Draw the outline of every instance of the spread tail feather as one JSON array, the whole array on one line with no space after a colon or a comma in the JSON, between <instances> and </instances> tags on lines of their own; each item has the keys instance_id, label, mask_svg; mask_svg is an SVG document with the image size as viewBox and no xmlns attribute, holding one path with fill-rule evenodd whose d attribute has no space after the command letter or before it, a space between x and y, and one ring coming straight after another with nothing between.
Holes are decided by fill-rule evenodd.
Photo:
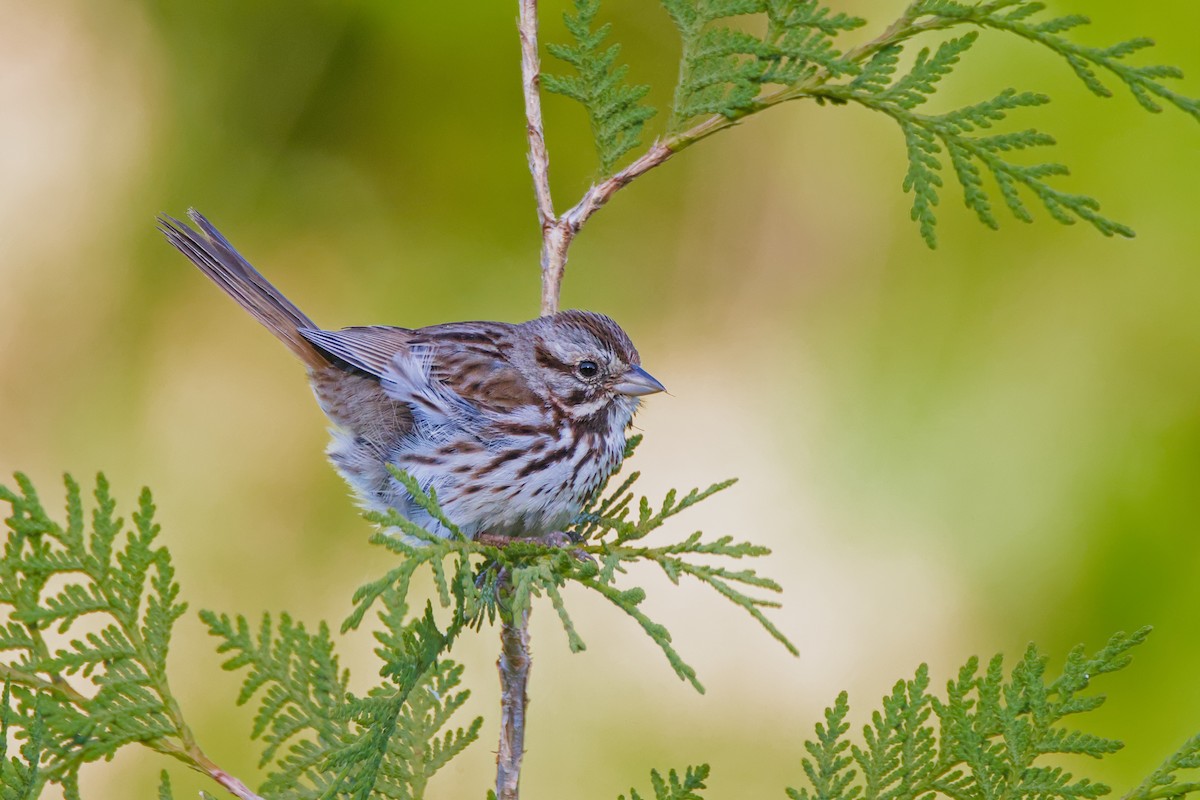
<instances>
[{"instance_id":1,"label":"spread tail feather","mask_svg":"<svg viewBox=\"0 0 1200 800\"><path fill-rule=\"evenodd\" d=\"M159 228L170 243L196 265L200 270L277 337L296 355L310 367L317 368L328 365L329 361L300 333L300 329L312 329L318 327L246 261L214 226L195 209L189 209L188 217L201 230L195 231L186 223L165 215L158 216Z\"/></svg>"}]
</instances>

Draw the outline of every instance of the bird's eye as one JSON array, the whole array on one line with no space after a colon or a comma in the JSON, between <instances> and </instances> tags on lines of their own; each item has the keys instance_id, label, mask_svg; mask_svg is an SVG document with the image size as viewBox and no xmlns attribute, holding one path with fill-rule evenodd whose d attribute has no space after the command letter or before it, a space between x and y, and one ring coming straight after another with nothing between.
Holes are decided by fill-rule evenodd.
<instances>
[{"instance_id":1,"label":"bird's eye","mask_svg":"<svg viewBox=\"0 0 1200 800\"><path fill-rule=\"evenodd\" d=\"M595 377L599 372L599 365L594 361L586 360L579 362L576 369L580 377L587 379Z\"/></svg>"}]
</instances>

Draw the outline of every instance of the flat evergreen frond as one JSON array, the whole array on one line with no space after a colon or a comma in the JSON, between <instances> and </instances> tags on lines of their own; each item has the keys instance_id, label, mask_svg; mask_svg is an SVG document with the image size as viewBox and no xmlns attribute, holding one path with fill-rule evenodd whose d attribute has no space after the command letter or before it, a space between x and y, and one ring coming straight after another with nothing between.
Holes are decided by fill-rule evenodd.
<instances>
[{"instance_id":1,"label":"flat evergreen frond","mask_svg":"<svg viewBox=\"0 0 1200 800\"><path fill-rule=\"evenodd\" d=\"M649 86L626 84L628 66L615 66L621 47L615 44L603 47L612 26L605 25L593 30L593 23L600 6L600 0L574 0L575 14L564 14L565 24L574 41L573 45L548 44L547 48L554 57L570 65L576 74L569 76L542 74L543 84L548 91L569 97L582 104L588 113L592 132L603 175L611 174L622 156L639 145L644 124L658 112L642 102L649 91Z\"/></svg>"},{"instance_id":2,"label":"flat evergreen frond","mask_svg":"<svg viewBox=\"0 0 1200 800\"><path fill-rule=\"evenodd\" d=\"M1129 650L1146 639L1148 628L1129 635L1117 634L1099 652L1087 657L1081 648L1071 652L1060 675L1049 681L1046 675L1046 660L1032 644L1006 676L1002 657L991 658L984 670L973 657L947 685L944 696L932 695L927 667L921 666L912 680L898 682L863 730L859 741L849 739L848 698L844 692L826 712L824 723L816 725L816 738L805 743L806 756L801 763L808 782L801 789L786 790L791 800L874 800L939 796L988 800L1090 800L1109 793L1109 787L1071 774L1060 766L1043 763L1046 756L1067 753L1101 758L1122 748L1121 742L1081 731L1063 724L1068 717L1098 708L1104 696L1089 693L1092 681L1100 675L1121 669L1129 663ZM1196 749L1184 746L1178 764L1196 765ZM1172 774L1179 767L1168 759L1164 776ZM1154 775L1143 786L1152 787Z\"/></svg>"},{"instance_id":3,"label":"flat evergreen frond","mask_svg":"<svg viewBox=\"0 0 1200 800\"><path fill-rule=\"evenodd\" d=\"M443 656L467 622L460 612L445 632L438 629L429 606L424 614L399 628L406 606L403 598L390 591L382 596L383 611L379 612L384 630L376 637L380 644L376 651L384 665L381 673L387 681L362 698L350 697L339 714L353 725L352 734L325 754L324 770L344 781L344 796L357 798L382 797L402 799L422 797L429 778L476 739L483 720L477 717L468 727L444 731L454 713L464 704L470 692L455 691L461 680L462 668Z\"/></svg>"},{"instance_id":4,"label":"flat evergreen frond","mask_svg":"<svg viewBox=\"0 0 1200 800\"><path fill-rule=\"evenodd\" d=\"M233 654L222 666L227 670L249 669L237 699L239 705L248 703L257 695L260 699L259 709L255 716L251 736L266 743L259 765L269 764L296 737L307 736L323 747L331 747L346 735L348 729L334 720L334 713L346 703L349 674L340 667L327 626L322 624L313 632L283 613L276 624L265 614L255 633L245 617L221 615L205 610L200 613L211 634L221 640L217 652ZM281 770L283 781L291 781L310 766L296 751L304 749L293 747Z\"/></svg>"},{"instance_id":5,"label":"flat evergreen frond","mask_svg":"<svg viewBox=\"0 0 1200 800\"><path fill-rule=\"evenodd\" d=\"M858 65L847 59L834 45L834 37L841 33L859 28L866 24L866 20L841 13L834 14L815 0L768 0L766 9L767 19L767 34L764 40L770 47L761 58L764 68L760 78L761 83L792 86L810 78L820 69L831 78L859 72Z\"/></svg>"},{"instance_id":6,"label":"flat evergreen frond","mask_svg":"<svg viewBox=\"0 0 1200 800\"><path fill-rule=\"evenodd\" d=\"M468 699L469 691L455 691L461 679L462 667L447 659L434 664L413 686L402 692L391 686L376 687L365 698L352 698L342 713L353 722L355 733L324 757L325 776L313 782L313 787L329 786L331 777L341 782L332 796L326 787L324 796L363 798L383 797L398 800L423 797L428 780L447 763L478 738L483 718L475 718L468 727L442 732L449 720Z\"/></svg>"},{"instance_id":7,"label":"flat evergreen frond","mask_svg":"<svg viewBox=\"0 0 1200 800\"><path fill-rule=\"evenodd\" d=\"M1125 796L1124 800L1164 800L1183 796L1191 793L1200 792L1200 783L1195 773L1191 773L1192 780L1188 781L1180 780L1180 773L1200 769L1200 733L1186 740L1176 752L1172 754L1136 788Z\"/></svg>"},{"instance_id":8,"label":"flat evergreen frond","mask_svg":"<svg viewBox=\"0 0 1200 800\"><path fill-rule=\"evenodd\" d=\"M386 757L381 760L374 790L382 796L399 800L422 797L429 779L452 759L478 738L483 718L475 718L468 727L443 731L450 719L468 699L470 691L456 691L461 681L463 668L447 659L435 665L408 693L388 740ZM374 730L374 721L369 714L359 721L364 730Z\"/></svg>"},{"instance_id":9,"label":"flat evergreen frond","mask_svg":"<svg viewBox=\"0 0 1200 800\"><path fill-rule=\"evenodd\" d=\"M1008 154L1054 144L1053 138L1036 130L1000 133L991 132L994 126L1005 121L1011 111L1046 104L1047 96L1008 89L989 100L939 114L926 114L913 110L924 104L978 36L975 32L943 43L935 52L922 49L910 71L886 83L887 78L894 75L899 46L881 49L855 79L844 85L826 87L822 92L839 101L851 101L894 118L904 136L909 167L902 187L913 194L912 219L919 224L922 236L930 247L936 246L936 211L944 184L942 173L947 161L963 191L964 201L982 223L994 229L999 226L984 176L992 179L1003 202L1018 220L1033 221L1018 189L1031 193L1055 219L1067 225L1083 219L1105 235L1133 236L1131 229L1100 214L1098 201L1085 195L1068 193L1049 184L1048 179L1069 174L1065 166L1055 163L1019 164L1009 159Z\"/></svg>"},{"instance_id":10,"label":"flat evergreen frond","mask_svg":"<svg viewBox=\"0 0 1200 800\"><path fill-rule=\"evenodd\" d=\"M797 649L765 614L763 610L779 606L775 601L751 595L745 589L779 593L780 585L750 569L737 569L707 562L714 558L725 561L769 555L770 549L746 542L735 542L730 535L707 541L699 531L672 545L648 546L643 541L675 515L733 485L734 480L716 483L704 490L694 489L681 497L673 490L656 506L643 496L635 506L631 489L638 476L633 472L613 492L599 493L585 509L569 533L584 545L580 550L595 560L575 565L570 579L601 595L627 613L662 650L676 674L702 693L704 689L693 670L674 648L669 632L638 608L646 593L641 588L618 589L615 582L631 563L655 563L674 584L685 576L701 582L746 611L774 638L796 655ZM564 627L574 648L577 635L568 618L564 618Z\"/></svg>"},{"instance_id":11,"label":"flat evergreen frond","mask_svg":"<svg viewBox=\"0 0 1200 800\"><path fill-rule=\"evenodd\" d=\"M698 116L718 115L735 118L749 112L759 91L763 70L763 60L774 56L769 45L751 34L718 23L737 22L736 18L766 12L766 0L660 0L680 34L682 45L679 79L675 91L670 129L677 130L688 120Z\"/></svg>"},{"instance_id":12,"label":"flat evergreen frond","mask_svg":"<svg viewBox=\"0 0 1200 800\"><path fill-rule=\"evenodd\" d=\"M855 30L866 25L866 20L843 13L832 13L830 9L822 5L816 0L767 0L766 9L771 33L776 33L782 30L810 28L832 37L844 32Z\"/></svg>"},{"instance_id":13,"label":"flat evergreen frond","mask_svg":"<svg viewBox=\"0 0 1200 800\"><path fill-rule=\"evenodd\" d=\"M450 531L453 537L460 540L465 538L458 527L450 520L446 516L438 503L435 491L431 489L428 493L413 476L388 463L387 468L390 474L402 484L418 507L429 514L436 521ZM410 523L407 527L411 529L411 534L424 541L428 541L431 534Z\"/></svg>"},{"instance_id":14,"label":"flat evergreen frond","mask_svg":"<svg viewBox=\"0 0 1200 800\"><path fill-rule=\"evenodd\" d=\"M423 567L428 567L432 573L442 607L449 607L453 603L470 620L486 614L494 615L495 599L484 592L477 582L470 556L477 554L486 554L495 550L465 540L443 539L424 531L394 511L383 514L370 513L365 516L386 528L402 530L421 544L410 544L395 535L379 533L372 537L372 542L402 557L397 565L379 578L360 587L353 596L354 610L342 624L343 632L359 626L369 610L389 592L405 598L414 575Z\"/></svg>"},{"instance_id":15,"label":"flat evergreen frond","mask_svg":"<svg viewBox=\"0 0 1200 800\"><path fill-rule=\"evenodd\" d=\"M862 795L862 786L854 782L858 773L851 766L855 761L849 754L851 743L844 738L850 727L845 719L849 711L848 696L845 691L838 696L834 706L825 710L825 724L817 723L816 728L817 739L805 742L805 749L810 757L803 760L802 765L812 790L806 789L798 790L787 788L787 795L794 800L856 800Z\"/></svg>"},{"instance_id":16,"label":"flat evergreen frond","mask_svg":"<svg viewBox=\"0 0 1200 800\"><path fill-rule=\"evenodd\" d=\"M1126 61L1127 57L1152 46L1154 41L1146 38L1135 38L1104 47L1084 46L1061 35L1090 22L1084 15L1069 15L1036 21L1032 19L1046 9L1044 3L1024 0L970 4L951 0L918 0L910 10L911 19L931 17L949 24L965 23L1007 32L1048 48L1063 58L1089 90L1100 96L1109 97L1112 93L1098 74L1104 71L1122 82L1144 109L1156 113L1162 111L1164 101L1200 120L1200 100L1182 95L1166 87L1161 80L1183 78L1182 71L1175 67L1159 65L1134 66Z\"/></svg>"},{"instance_id":17,"label":"flat evergreen frond","mask_svg":"<svg viewBox=\"0 0 1200 800\"><path fill-rule=\"evenodd\" d=\"M961 37L943 42L933 53L927 48L921 50L909 72L878 93L877 97L881 101L894 104L906 110L910 110L926 102L936 91L938 83L949 74L959 62L962 54L974 44L979 36L975 31Z\"/></svg>"},{"instance_id":18,"label":"flat evergreen frond","mask_svg":"<svg viewBox=\"0 0 1200 800\"><path fill-rule=\"evenodd\" d=\"M843 13L835 13L815 0L661 0L682 38L682 54L670 128L677 131L689 120L698 117L723 117L733 120L767 107L760 99L765 86L797 87L818 76L823 80L859 72L859 66L834 46L834 36L861 27L866 21ZM749 32L766 26L762 36Z\"/></svg>"},{"instance_id":19,"label":"flat evergreen frond","mask_svg":"<svg viewBox=\"0 0 1200 800\"><path fill-rule=\"evenodd\" d=\"M12 507L0 570L0 604L7 618L0 625L0 644L6 652L5 670L11 684L8 707L15 712L11 723L29 737L34 720L43 732L40 781L56 783L71 798L81 764L112 757L124 744L139 743L161 750L180 749L186 734L165 674L172 627L185 611L168 551L155 543L159 532L149 491L143 490L130 526L116 512L116 502L103 475L98 476L89 522L80 486L67 475L65 524L56 523L45 510L30 480L17 474L16 490L0 485L0 499ZM44 635L47 630L71 636L79 619L88 616L91 630L53 652ZM72 686L71 677L88 678L80 687Z\"/></svg>"},{"instance_id":20,"label":"flat evergreen frond","mask_svg":"<svg viewBox=\"0 0 1200 800\"><path fill-rule=\"evenodd\" d=\"M651 782L654 800L704 800L698 791L707 788L704 782L710 773L709 765L703 764L696 767L688 767L682 777L672 768L665 778L656 770L651 770ZM642 800L642 796L635 789L631 789L630 800ZM625 796L621 795L619 800L625 800Z\"/></svg>"},{"instance_id":21,"label":"flat evergreen frond","mask_svg":"<svg viewBox=\"0 0 1200 800\"><path fill-rule=\"evenodd\" d=\"M238 703L259 699L251 736L265 742L261 763L270 767L264 793L303 798L420 798L429 779L451 759L477 738L482 721L477 719L466 728L445 730L450 719L466 700L469 693L457 691L463 669L443 656L464 624L460 616L445 633L439 630L428 607L424 616L405 622L407 604L392 588L379 593L381 629L376 635L384 682L360 697L348 691L349 674L340 667L328 626L321 622L313 632L283 614L275 624L266 615L255 632L245 618L202 612L202 618L221 643L217 651L232 655L223 665L230 670L247 669Z\"/></svg>"},{"instance_id":22,"label":"flat evergreen frond","mask_svg":"<svg viewBox=\"0 0 1200 800\"><path fill-rule=\"evenodd\" d=\"M169 773L165 770L160 771L160 781L158 791L158 800L174 800L173 792L170 780Z\"/></svg>"},{"instance_id":23,"label":"flat evergreen frond","mask_svg":"<svg viewBox=\"0 0 1200 800\"><path fill-rule=\"evenodd\" d=\"M12 706L11 684L6 681L0 701L0 800L34 800L40 793L42 783L41 764L45 742L45 724L38 707L34 707L32 720L20 720L24 725L20 726L13 724L20 712ZM18 748L17 756L9 757L8 750L16 730L20 730L26 738L25 744Z\"/></svg>"},{"instance_id":24,"label":"flat evergreen frond","mask_svg":"<svg viewBox=\"0 0 1200 800\"><path fill-rule=\"evenodd\" d=\"M914 110L932 96L939 82L957 66L962 54L976 41L978 30L942 43L934 53L922 49L911 70L899 78L895 77L902 42L923 32L967 25L1010 33L1043 46L1063 57L1090 90L1105 97L1112 94L1100 77L1105 73L1120 79L1143 107L1157 113L1167 102L1200 120L1200 101L1169 90L1161 81L1183 77L1176 67L1129 65L1127 58L1153 44L1148 38L1133 39L1107 47L1090 47L1073 42L1064 35L1090 22L1080 14L1040 19L1046 4L1029 0L996 0L974 4L957 0L916 0L886 35L854 53L863 63L858 74L846 84L835 84L822 74L808 82L812 96L837 102L854 101L895 118L904 136L909 165L903 189L913 194L912 216L928 245L935 246L936 209L943 184L942 170L947 161L964 194L965 203L987 227L999 226L984 178L988 177L1015 218L1031 222L1021 189L1035 197L1057 221L1068 225L1082 219L1105 235L1133 236L1131 229L1102 215L1096 199L1056 189L1048 179L1068 174L1066 167L1056 163L1021 165L1009 160L1008 153L1053 144L1053 138L1035 130L987 135L979 133L1004 119L1015 108L1037 106L1049 101L1044 95L1008 90L990 100L944 114L924 115Z\"/></svg>"},{"instance_id":25,"label":"flat evergreen frond","mask_svg":"<svg viewBox=\"0 0 1200 800\"><path fill-rule=\"evenodd\" d=\"M592 497L565 536L573 543L561 548L531 540L516 540L501 548L472 541L437 538L395 513L366 515L385 529L399 531L404 536L379 533L372 540L401 557L400 562L381 577L361 587L354 595L355 610L343 625L343 631L358 626L370 608L382 603L384 616L394 622L397 616L387 611L389 604L403 604L417 570L429 568L442 606L455 608L455 618L475 628L498 617L510 619L529 609L536 598L547 597L562 624L571 651L585 650L586 644L575 627L561 589L572 582L597 593L629 615L662 650L676 675L704 692L694 670L674 648L669 630L649 617L638 607L646 593L639 587L618 588L618 577L633 563L654 563L676 584L685 575L702 583L744 610L794 654L797 650L764 613L779 604L749 592L780 593L778 584L750 569L736 569L719 562L769 555L769 549L725 536L706 541L699 531L676 543L651 546L644 541L672 518L734 483L733 479L681 495L672 490L661 503L652 505L645 496L635 505L631 488L638 475L634 472L610 492L606 485ZM434 498L423 495L415 480L404 483L435 520L444 517ZM634 436L626 450L631 453L638 440Z\"/></svg>"},{"instance_id":26,"label":"flat evergreen frond","mask_svg":"<svg viewBox=\"0 0 1200 800\"><path fill-rule=\"evenodd\" d=\"M893 44L882 48L872 56L856 77L849 84L850 90L857 90L872 94L878 94L884 91L891 83L899 63L899 57L903 49L900 45Z\"/></svg>"}]
</instances>

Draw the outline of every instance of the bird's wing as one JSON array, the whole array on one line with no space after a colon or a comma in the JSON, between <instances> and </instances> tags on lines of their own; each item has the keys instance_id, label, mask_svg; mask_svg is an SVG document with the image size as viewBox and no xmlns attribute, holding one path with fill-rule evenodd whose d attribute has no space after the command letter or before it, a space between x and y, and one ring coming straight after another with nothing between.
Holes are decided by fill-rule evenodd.
<instances>
[{"instance_id":1,"label":"bird's wing","mask_svg":"<svg viewBox=\"0 0 1200 800\"><path fill-rule=\"evenodd\" d=\"M526 378L509 359L515 344L514 332L517 326L498 322L465 322L430 326L413 332L413 346L429 347L431 377L480 409L494 413L506 414L522 406L540 405L544 402L530 386Z\"/></svg>"},{"instance_id":2,"label":"bird's wing","mask_svg":"<svg viewBox=\"0 0 1200 800\"><path fill-rule=\"evenodd\" d=\"M396 352L406 351L411 344L414 332L404 328L385 326L362 326L345 328L335 331L303 328L298 331L305 339L327 355L356 369L380 379L385 376Z\"/></svg>"},{"instance_id":3,"label":"bird's wing","mask_svg":"<svg viewBox=\"0 0 1200 800\"><path fill-rule=\"evenodd\" d=\"M301 328L300 334L321 351L335 360L380 380L384 387L408 380L417 374L407 362L418 352L425 365L421 372L480 410L504 414L525 405L538 405L543 402L522 374L509 360L515 325L496 322L468 322L435 325L416 330L386 326L352 327L334 331Z\"/></svg>"}]
</instances>

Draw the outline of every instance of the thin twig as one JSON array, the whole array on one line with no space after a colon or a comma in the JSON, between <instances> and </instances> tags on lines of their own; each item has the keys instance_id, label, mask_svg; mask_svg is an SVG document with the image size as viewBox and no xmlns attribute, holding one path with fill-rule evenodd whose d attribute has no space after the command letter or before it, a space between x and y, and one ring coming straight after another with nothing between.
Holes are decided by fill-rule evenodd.
<instances>
[{"instance_id":1,"label":"thin twig","mask_svg":"<svg viewBox=\"0 0 1200 800\"><path fill-rule=\"evenodd\" d=\"M205 756L197 751L193 756L197 756L195 768L212 778L228 791L240 800L265 800L261 796L251 790L239 779L227 773Z\"/></svg>"},{"instance_id":2,"label":"thin twig","mask_svg":"<svg viewBox=\"0 0 1200 800\"><path fill-rule=\"evenodd\" d=\"M541 107L540 80L540 64L538 48L538 0L519 0L518 28L521 44L521 61L522 81L526 119L526 132L529 144L528 162L534 185L539 223L542 234L541 263L542 282L541 313L547 315L556 314L561 283L564 274L569 237L564 237L562 227L555 215L549 182L549 157L545 141Z\"/></svg>"},{"instance_id":3,"label":"thin twig","mask_svg":"<svg viewBox=\"0 0 1200 800\"><path fill-rule=\"evenodd\" d=\"M592 186L586 191L578 203L563 214L560 221L568 233L568 244L591 216L609 201L613 194L643 174L667 161L674 154L709 136L739 123L741 119L715 115L686 130L655 141L643 155L615 174Z\"/></svg>"},{"instance_id":4,"label":"thin twig","mask_svg":"<svg viewBox=\"0 0 1200 800\"><path fill-rule=\"evenodd\" d=\"M501 635L502 650L497 662L501 686L501 704L500 737L497 759L496 793L498 800L517 800L519 796L519 781L524 749L525 714L528 701L527 688L531 657L529 647L529 611L525 609L515 618L506 615L502 616Z\"/></svg>"},{"instance_id":5,"label":"thin twig","mask_svg":"<svg viewBox=\"0 0 1200 800\"><path fill-rule=\"evenodd\" d=\"M47 680L35 674L24 671L12 665L0 664L0 682L24 686L38 691L57 694L75 705L80 705L87 702L88 698L73 688L59 674L51 674Z\"/></svg>"},{"instance_id":6,"label":"thin twig","mask_svg":"<svg viewBox=\"0 0 1200 800\"><path fill-rule=\"evenodd\" d=\"M544 230L555 221L555 217L549 183L549 159L545 142L541 107L540 84L540 63L538 49L538 33L537 0L521 0L518 21L522 55L522 76L529 149L528 160L534 183L539 220Z\"/></svg>"},{"instance_id":7,"label":"thin twig","mask_svg":"<svg viewBox=\"0 0 1200 800\"><path fill-rule=\"evenodd\" d=\"M609 201L614 193L639 176L669 159L674 152L668 142L656 141L646 153L617 173L594 185L587 190L579 202L565 213L562 218L571 239L578 233L587 219Z\"/></svg>"},{"instance_id":8,"label":"thin twig","mask_svg":"<svg viewBox=\"0 0 1200 800\"><path fill-rule=\"evenodd\" d=\"M565 226L561 220L556 220L551 226L543 230L543 242L541 256L542 279L541 312L543 316L553 315L558 311L562 280L564 276L569 246L576 232Z\"/></svg>"}]
</instances>

